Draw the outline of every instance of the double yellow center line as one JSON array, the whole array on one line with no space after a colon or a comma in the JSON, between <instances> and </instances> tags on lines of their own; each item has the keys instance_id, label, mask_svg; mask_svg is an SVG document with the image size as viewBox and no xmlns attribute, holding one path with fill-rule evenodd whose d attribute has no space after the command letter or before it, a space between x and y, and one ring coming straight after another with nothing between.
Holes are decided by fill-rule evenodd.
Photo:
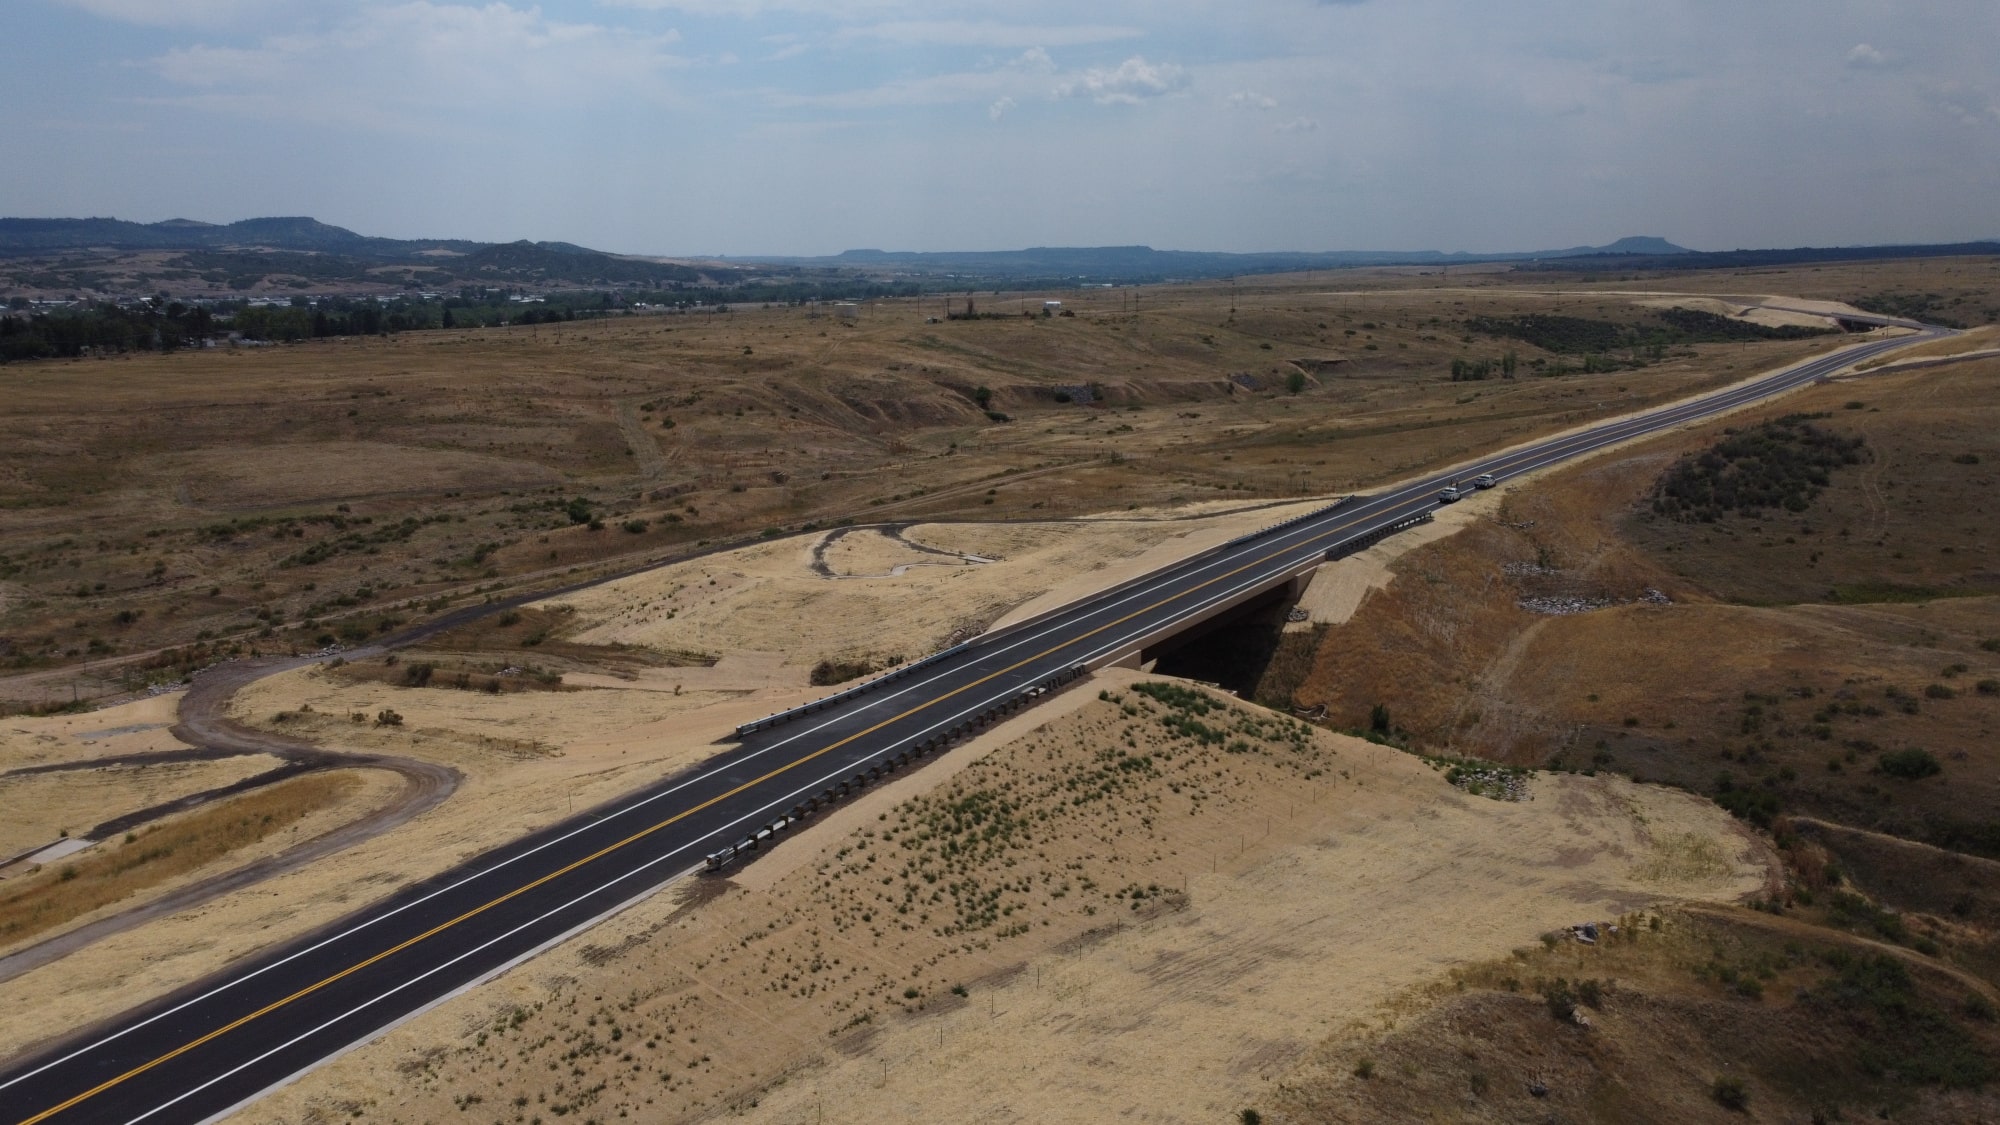
<instances>
[{"instance_id":1,"label":"double yellow center line","mask_svg":"<svg viewBox=\"0 0 2000 1125\"><path fill-rule=\"evenodd\" d=\"M986 675L792 761L574 861L241 1017L20 1122L24 1125L36 1125L103 1092L143 1074L270 1013L320 991L391 956L461 924L582 867L835 750L954 697L1229 578L1352 528L1359 521L1349 520L1292 546L1263 556ZM1493 463L1495 468L1550 455L1566 446L1609 435L1587 431L1542 447L1520 450ZM1675 413L1671 406L1662 413Z\"/></svg>"},{"instance_id":2,"label":"double yellow center line","mask_svg":"<svg viewBox=\"0 0 2000 1125\"><path fill-rule=\"evenodd\" d=\"M855 741L945 701L1199 591L1353 526L1352 520L1286 549L1264 556L1079 635L924 702L743 783L535 879L230 1022L24 1120L19 1125L36 1125L97 1095L156 1068L275 1011L322 990L385 959L703 811Z\"/></svg>"}]
</instances>

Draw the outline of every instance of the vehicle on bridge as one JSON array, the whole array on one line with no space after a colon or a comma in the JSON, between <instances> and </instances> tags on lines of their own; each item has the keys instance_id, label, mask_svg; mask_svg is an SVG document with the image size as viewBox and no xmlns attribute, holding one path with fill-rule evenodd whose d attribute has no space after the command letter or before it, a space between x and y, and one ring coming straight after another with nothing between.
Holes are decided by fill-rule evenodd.
<instances>
[{"instance_id":1,"label":"vehicle on bridge","mask_svg":"<svg viewBox=\"0 0 2000 1125\"><path fill-rule=\"evenodd\" d=\"M1497 485L1496 479L1492 473L1483 473L1472 479L1472 485L1481 490L1493 488Z\"/></svg>"},{"instance_id":2,"label":"vehicle on bridge","mask_svg":"<svg viewBox=\"0 0 2000 1125\"><path fill-rule=\"evenodd\" d=\"M1456 482L1443 487L1436 495L1436 499L1441 503L1453 503L1460 499L1464 493Z\"/></svg>"}]
</instances>

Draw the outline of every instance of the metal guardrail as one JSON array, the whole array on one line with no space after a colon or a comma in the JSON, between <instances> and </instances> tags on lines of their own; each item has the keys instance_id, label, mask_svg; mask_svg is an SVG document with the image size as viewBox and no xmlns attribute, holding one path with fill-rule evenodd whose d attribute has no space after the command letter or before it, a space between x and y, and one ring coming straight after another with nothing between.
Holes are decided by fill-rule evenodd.
<instances>
[{"instance_id":1,"label":"metal guardrail","mask_svg":"<svg viewBox=\"0 0 2000 1125\"><path fill-rule=\"evenodd\" d=\"M784 814L756 828L732 844L705 855L706 871L719 871L746 854L755 853L795 825L811 817L815 813L854 794L903 767L951 745L1088 673L1087 667L1077 663L1039 683L1000 700L942 732L909 743L866 764L857 764L852 775L831 783L825 790L796 804Z\"/></svg>"},{"instance_id":2,"label":"metal guardrail","mask_svg":"<svg viewBox=\"0 0 2000 1125\"><path fill-rule=\"evenodd\" d=\"M1350 495L1341 498L1330 504L1239 536L1223 544L1221 549L1229 549L1258 539L1270 534L1326 514L1355 501L1357 497Z\"/></svg>"},{"instance_id":3,"label":"metal guardrail","mask_svg":"<svg viewBox=\"0 0 2000 1125\"><path fill-rule=\"evenodd\" d=\"M1325 561L1332 561L1367 548L1397 533L1422 524L1434 522L1434 514L1427 511L1418 515L1337 543L1326 550Z\"/></svg>"},{"instance_id":4,"label":"metal guardrail","mask_svg":"<svg viewBox=\"0 0 2000 1125\"><path fill-rule=\"evenodd\" d=\"M909 675L939 661L962 652L981 640L988 640L1039 620L1039 614L1037 619L1021 622L1010 628L983 635L928 655L883 674L825 697L739 725L734 732L738 738L772 728L855 698ZM1211 550L1224 551L1321 516L1356 501L1357 497L1350 495L1318 508L1235 538Z\"/></svg>"},{"instance_id":5,"label":"metal guardrail","mask_svg":"<svg viewBox=\"0 0 2000 1125\"><path fill-rule=\"evenodd\" d=\"M969 648L972 642L966 641L925 656L839 692L738 726L735 733L739 737L774 727L856 697L883 685L905 677L931 664Z\"/></svg>"}]
</instances>

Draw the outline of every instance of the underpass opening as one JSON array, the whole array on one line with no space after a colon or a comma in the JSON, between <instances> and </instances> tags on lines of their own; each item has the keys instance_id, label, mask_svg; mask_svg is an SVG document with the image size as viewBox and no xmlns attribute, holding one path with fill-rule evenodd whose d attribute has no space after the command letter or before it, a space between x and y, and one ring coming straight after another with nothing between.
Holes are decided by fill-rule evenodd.
<instances>
[{"instance_id":1,"label":"underpass opening","mask_svg":"<svg viewBox=\"0 0 2000 1125\"><path fill-rule=\"evenodd\" d=\"M1297 646L1285 639L1311 634L1284 634L1287 615L1298 599L1300 583L1283 583L1247 602L1143 650L1140 661L1156 661L1154 672L1211 683L1242 696L1282 708L1289 706L1290 688L1263 684L1279 653ZM1282 699L1266 700L1262 694L1282 694Z\"/></svg>"}]
</instances>

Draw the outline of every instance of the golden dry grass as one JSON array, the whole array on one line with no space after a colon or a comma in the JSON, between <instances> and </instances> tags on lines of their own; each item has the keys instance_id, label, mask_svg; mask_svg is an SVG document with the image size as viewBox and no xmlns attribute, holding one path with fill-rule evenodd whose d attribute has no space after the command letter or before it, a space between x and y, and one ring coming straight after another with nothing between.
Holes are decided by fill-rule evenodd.
<instances>
[{"instance_id":1,"label":"golden dry grass","mask_svg":"<svg viewBox=\"0 0 2000 1125\"><path fill-rule=\"evenodd\" d=\"M131 833L122 840L100 843L91 853L50 865L35 874L7 884L0 896L0 943L17 942L210 864L285 829L317 810L344 799L358 784L347 774L315 774L294 778Z\"/></svg>"},{"instance_id":2,"label":"golden dry grass","mask_svg":"<svg viewBox=\"0 0 2000 1125\"><path fill-rule=\"evenodd\" d=\"M1897 1120L1942 1123L1993 1119L2000 1106L1993 1089L1965 1088L1922 1077L1933 1064L1992 1068L2000 1059L2000 1040L1989 1021L1966 1013L1975 986L1940 964L1849 937L1743 911L1706 908L1697 913L1672 909L1625 916L1619 933L1591 947L1564 938L1456 971L1396 1004L1387 1028L1330 1037L1299 1065L1278 1077L1253 1103L1272 1125L1423 1120L1723 1123L1747 1118L1716 1100L1717 1078L1733 1078L1745 1086L1749 1121L1851 1120L1881 1111ZM1557 984L1592 998L1575 1004L1589 1026L1556 1017L1547 997ZM1873 998L1856 984L1878 981Z\"/></svg>"},{"instance_id":3,"label":"golden dry grass","mask_svg":"<svg viewBox=\"0 0 2000 1125\"><path fill-rule=\"evenodd\" d=\"M1760 410L1614 452L1509 493L1498 516L1408 555L1396 565L1398 579L1325 634L1297 700L1328 705L1335 726L1364 727L1377 703L1413 745L1520 762L1614 769L1712 794L1738 788L1817 817L1990 855L2000 848L2000 798L1991 733L2000 722L2000 655L1982 643L2000 636L2000 543L1984 531L2000 459L2000 363L1988 361L1817 386ZM1866 436L1872 461L1839 471L1807 511L1692 525L1641 517L1653 482L1681 455L1708 447L1730 429L1793 411L1828 414L1817 424ZM1941 776L1906 781L1879 772L1883 753L1924 749L1940 762ZM1517 605L1536 594L1609 599L1607 608L1566 616L1540 616ZM1664 591L1675 604L1654 606L1639 599L1647 587Z\"/></svg>"},{"instance_id":4,"label":"golden dry grass","mask_svg":"<svg viewBox=\"0 0 2000 1125\"><path fill-rule=\"evenodd\" d=\"M11 857L69 834L82 835L106 821L163 803L236 783L281 765L278 758L255 753L212 760L150 763L145 761L0 777L0 808L6 809L5 823L0 823L0 857Z\"/></svg>"},{"instance_id":5,"label":"golden dry grass","mask_svg":"<svg viewBox=\"0 0 2000 1125\"><path fill-rule=\"evenodd\" d=\"M1492 955L1562 920L1664 895L1730 899L1763 883L1763 863L1718 812L1680 794L1570 777L1538 782L1534 802L1507 803L1464 796L1425 763L1225 698L1119 671L1050 704L1060 714L1018 716L986 757L962 764L950 756L788 840L728 883L704 882L681 899L643 904L486 991L457 1000L315 1074L252 1110L257 1120L300 1121L355 1112L392 1122L493 1115L672 1121L740 1115L764 1121L1099 1119L1136 1108L1155 1121L1216 1120L1323 1030L1456 961ZM1648 856L1690 834L1714 838L1724 861L1700 872L1641 872Z\"/></svg>"},{"instance_id":6,"label":"golden dry grass","mask_svg":"<svg viewBox=\"0 0 2000 1125\"><path fill-rule=\"evenodd\" d=\"M1452 358L1499 355L1509 342L1461 338L1463 317L1545 311L1629 319L1638 300L1540 276L1476 275L1460 283L1395 272L1264 280L1238 286L1176 286L1148 292L1129 310L1123 294L1072 298L1077 318L923 324L930 303L881 302L852 327L805 319L801 309L745 309L720 318L643 317L586 324L322 341L288 347L10 366L0 413L0 663L50 672L0 688L0 698L68 699L72 664L208 639L224 651L313 645L321 635L357 638L461 604L503 578L549 587L613 559L681 554L717 540L838 519L1045 516L1226 498L1316 495L1366 485L1565 425L1686 393L1825 346L1816 342L1702 346L1644 370L1601 377L1452 384ZM84 675L83 691L123 686L215 658L207 649ZM603 528L570 522L563 504L585 496ZM1092 385L1101 404L1059 403L1058 388ZM973 400L982 385L1011 422L990 422ZM1302 394L1284 392L1288 373L1309 373Z\"/></svg>"}]
</instances>

